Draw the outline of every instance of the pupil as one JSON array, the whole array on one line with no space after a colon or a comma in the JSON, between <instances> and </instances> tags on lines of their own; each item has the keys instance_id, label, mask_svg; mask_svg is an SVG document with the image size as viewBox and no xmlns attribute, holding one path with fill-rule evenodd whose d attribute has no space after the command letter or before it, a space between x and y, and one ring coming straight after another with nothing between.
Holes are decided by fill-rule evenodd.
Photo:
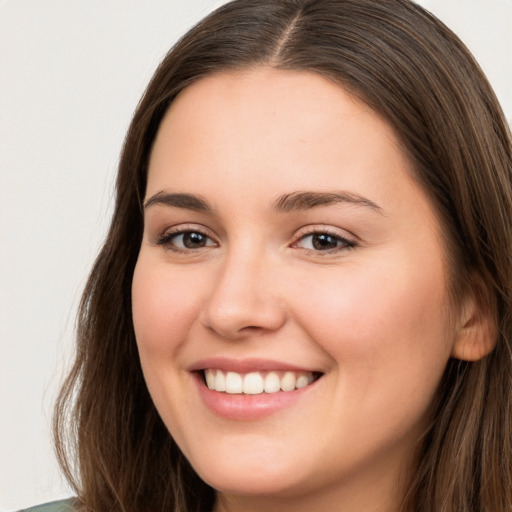
<instances>
[{"instance_id":1,"label":"pupil","mask_svg":"<svg viewBox=\"0 0 512 512\"><path fill-rule=\"evenodd\" d=\"M183 244L188 248L195 248L202 247L206 244L205 236L200 233L193 232L183 234Z\"/></svg>"},{"instance_id":2,"label":"pupil","mask_svg":"<svg viewBox=\"0 0 512 512\"><path fill-rule=\"evenodd\" d=\"M319 234L313 236L313 240L312 240L314 248L318 250L323 250L332 249L337 247L337 238L327 234Z\"/></svg>"}]
</instances>

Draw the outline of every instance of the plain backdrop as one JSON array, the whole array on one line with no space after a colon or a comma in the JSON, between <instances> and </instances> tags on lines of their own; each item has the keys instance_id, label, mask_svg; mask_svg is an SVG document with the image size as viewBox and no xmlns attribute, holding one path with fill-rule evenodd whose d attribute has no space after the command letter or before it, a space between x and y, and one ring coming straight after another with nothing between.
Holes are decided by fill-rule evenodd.
<instances>
[{"instance_id":1,"label":"plain backdrop","mask_svg":"<svg viewBox=\"0 0 512 512\"><path fill-rule=\"evenodd\" d=\"M51 407L72 354L74 318L82 287L106 230L112 205L114 177L121 144L133 110L156 65L176 39L194 23L224 1L202 0L0 0L0 510L5 512L71 495L59 474L50 441ZM480 62L496 90L510 121L512 114L512 0L424 0L420 3L434 12L461 36Z\"/></svg>"}]
</instances>

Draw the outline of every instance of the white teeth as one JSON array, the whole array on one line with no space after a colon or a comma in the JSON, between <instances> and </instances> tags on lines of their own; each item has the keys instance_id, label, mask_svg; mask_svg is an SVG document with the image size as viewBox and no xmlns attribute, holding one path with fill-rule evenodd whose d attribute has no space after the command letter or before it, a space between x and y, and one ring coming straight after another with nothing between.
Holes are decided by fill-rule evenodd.
<instances>
[{"instance_id":1,"label":"white teeth","mask_svg":"<svg viewBox=\"0 0 512 512\"><path fill-rule=\"evenodd\" d=\"M265 378L264 385L264 389L265 393L274 393L280 391L281 387L280 384L280 380L278 374L274 372L269 372Z\"/></svg>"},{"instance_id":2,"label":"white teeth","mask_svg":"<svg viewBox=\"0 0 512 512\"><path fill-rule=\"evenodd\" d=\"M299 389L305 387L311 383L314 379L312 374L303 374L299 376L298 376L296 380L296 388Z\"/></svg>"},{"instance_id":3,"label":"white teeth","mask_svg":"<svg viewBox=\"0 0 512 512\"><path fill-rule=\"evenodd\" d=\"M214 372L212 371L206 371L205 374L206 382L209 389L215 389L216 378Z\"/></svg>"},{"instance_id":4,"label":"white teeth","mask_svg":"<svg viewBox=\"0 0 512 512\"><path fill-rule=\"evenodd\" d=\"M263 392L264 388L264 383L263 378L258 372L248 373L243 379L243 393L248 394L259 394Z\"/></svg>"},{"instance_id":5,"label":"white teeth","mask_svg":"<svg viewBox=\"0 0 512 512\"><path fill-rule=\"evenodd\" d=\"M215 385L214 387L215 391L221 392L225 392L226 391L226 387L225 376L223 372L217 371L215 377Z\"/></svg>"},{"instance_id":6,"label":"white teeth","mask_svg":"<svg viewBox=\"0 0 512 512\"><path fill-rule=\"evenodd\" d=\"M286 372L282 378L281 381L281 390L284 391L291 391L295 389L296 379L295 374L291 372Z\"/></svg>"},{"instance_id":7,"label":"white teeth","mask_svg":"<svg viewBox=\"0 0 512 512\"><path fill-rule=\"evenodd\" d=\"M242 393L243 389L243 382L242 377L240 374L233 372L227 372L225 381L226 393L231 394L238 394ZM217 374L221 373L219 370Z\"/></svg>"},{"instance_id":8,"label":"white teeth","mask_svg":"<svg viewBox=\"0 0 512 512\"><path fill-rule=\"evenodd\" d=\"M204 371L206 384L209 389L230 394L250 394L275 393L281 391L287 392L302 388L310 384L314 381L314 376L312 372L293 372L289 371L282 374L274 371L270 372L252 372L245 374L240 374L236 372L227 372L217 369L207 369Z\"/></svg>"}]
</instances>

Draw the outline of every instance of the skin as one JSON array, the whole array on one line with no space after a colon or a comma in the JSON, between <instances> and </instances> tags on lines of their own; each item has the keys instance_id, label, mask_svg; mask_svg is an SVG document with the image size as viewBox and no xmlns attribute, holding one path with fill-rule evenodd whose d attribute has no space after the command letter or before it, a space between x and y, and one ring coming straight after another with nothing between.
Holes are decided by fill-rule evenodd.
<instances>
[{"instance_id":1,"label":"skin","mask_svg":"<svg viewBox=\"0 0 512 512\"><path fill-rule=\"evenodd\" d=\"M392 511L398 508L404 477L414 462L414 452L429 420L430 407L448 358L459 347L464 319L447 322L447 275L440 228L427 197L412 178L412 168L390 126L378 114L338 86L313 73L262 69L210 76L185 89L172 104L159 130L150 160L146 202L159 193L184 193L198 195L212 206L210 212L152 202L145 207L145 231L133 280L133 319L143 371L153 400L167 427L199 475L219 492L215 511ZM244 421L221 418L204 405L190 367L199 360L210 357L271 359L322 372L322 376L296 403L260 420ZM278 212L273 205L279 196L303 191L351 193L368 202L345 202ZM174 230L186 230L206 234L204 247L185 248L180 237L167 236L165 246L157 242ZM312 232L325 233L350 240L348 246L334 237L337 247L327 250L314 249Z\"/></svg>"}]
</instances>

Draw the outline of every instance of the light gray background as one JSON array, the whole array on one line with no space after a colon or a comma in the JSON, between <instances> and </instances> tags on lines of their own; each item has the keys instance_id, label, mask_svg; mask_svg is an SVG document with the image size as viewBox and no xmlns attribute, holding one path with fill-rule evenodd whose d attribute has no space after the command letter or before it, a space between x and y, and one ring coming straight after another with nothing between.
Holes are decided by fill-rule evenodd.
<instances>
[{"instance_id":1,"label":"light gray background","mask_svg":"<svg viewBox=\"0 0 512 512\"><path fill-rule=\"evenodd\" d=\"M51 406L72 353L74 314L86 276L105 232L112 203L114 175L125 130L137 102L156 65L173 42L195 22L224 1L204 0L0 0L0 510L8 511L70 495L70 491L59 476L50 441ZM434 12L461 36L481 63L498 93L508 119L512 119L512 0L424 0L420 3Z\"/></svg>"}]
</instances>

